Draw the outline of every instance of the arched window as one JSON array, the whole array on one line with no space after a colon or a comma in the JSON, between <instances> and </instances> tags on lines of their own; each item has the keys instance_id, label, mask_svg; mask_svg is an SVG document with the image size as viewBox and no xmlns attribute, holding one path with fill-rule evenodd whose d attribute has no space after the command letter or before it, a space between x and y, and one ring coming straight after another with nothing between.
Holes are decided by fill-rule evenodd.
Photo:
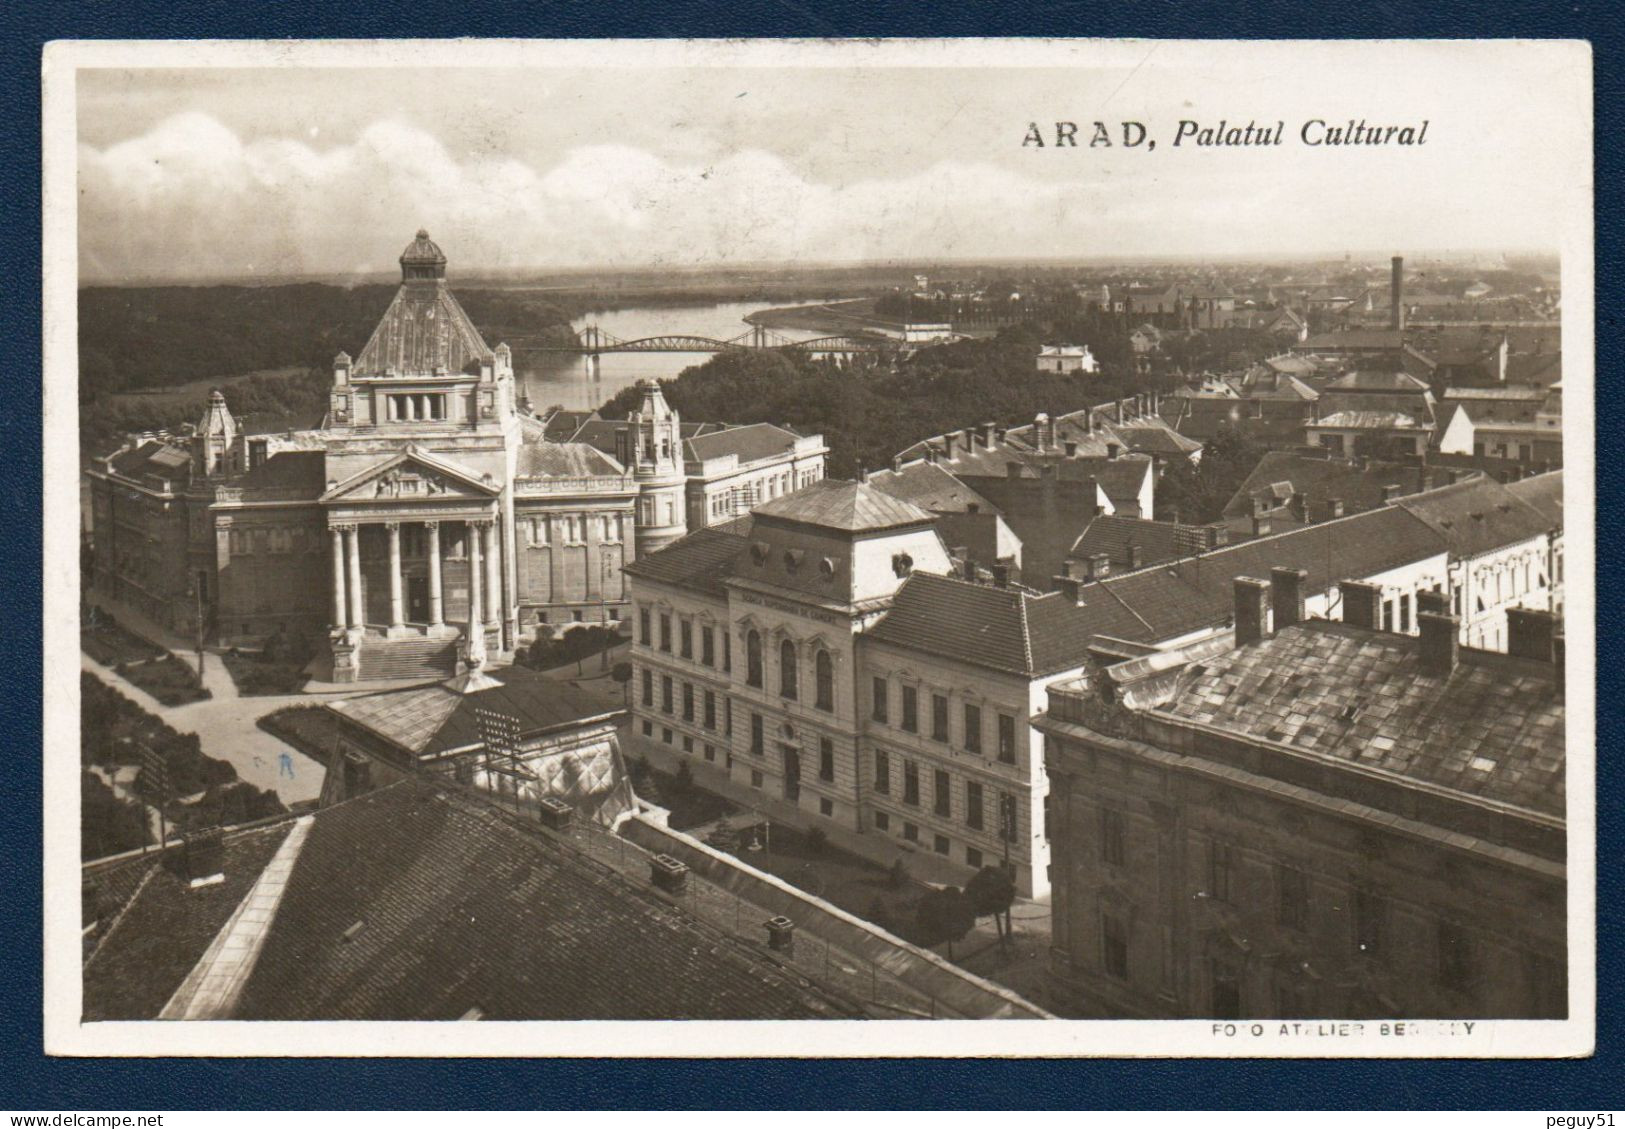
<instances>
[{"instance_id":1,"label":"arched window","mask_svg":"<svg viewBox=\"0 0 1625 1129\"><path fill-rule=\"evenodd\" d=\"M747 664L747 684L759 688L763 686L763 666L762 647L760 634L754 630L749 630L746 636Z\"/></svg>"},{"instance_id":2,"label":"arched window","mask_svg":"<svg viewBox=\"0 0 1625 1129\"><path fill-rule=\"evenodd\" d=\"M816 708L827 711L833 712L833 666L831 656L827 651L819 649L815 659L815 674Z\"/></svg>"},{"instance_id":3,"label":"arched window","mask_svg":"<svg viewBox=\"0 0 1625 1129\"><path fill-rule=\"evenodd\" d=\"M798 696L798 681L797 658L794 644L789 640L784 640L780 647L780 695L787 699L796 700Z\"/></svg>"}]
</instances>

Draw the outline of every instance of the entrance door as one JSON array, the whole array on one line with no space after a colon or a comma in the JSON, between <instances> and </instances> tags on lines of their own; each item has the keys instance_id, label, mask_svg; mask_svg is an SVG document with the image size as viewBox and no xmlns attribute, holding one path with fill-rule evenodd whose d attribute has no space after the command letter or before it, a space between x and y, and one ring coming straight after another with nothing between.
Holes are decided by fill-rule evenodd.
<instances>
[{"instance_id":1,"label":"entrance door","mask_svg":"<svg viewBox=\"0 0 1625 1129\"><path fill-rule=\"evenodd\" d=\"M427 577L419 576L410 576L406 578L407 588L407 620L416 623L427 623L429 619L429 582Z\"/></svg>"}]
</instances>

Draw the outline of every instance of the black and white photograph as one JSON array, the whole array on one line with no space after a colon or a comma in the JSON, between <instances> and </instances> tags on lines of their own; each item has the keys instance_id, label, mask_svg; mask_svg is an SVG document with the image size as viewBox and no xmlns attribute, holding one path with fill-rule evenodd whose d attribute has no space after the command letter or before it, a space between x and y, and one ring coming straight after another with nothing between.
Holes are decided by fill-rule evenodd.
<instances>
[{"instance_id":1,"label":"black and white photograph","mask_svg":"<svg viewBox=\"0 0 1625 1129\"><path fill-rule=\"evenodd\" d=\"M1595 1015L1591 55L1577 42L707 41L55 43L46 51L47 1049L59 1054L1536 1056L1587 1053Z\"/></svg>"}]
</instances>

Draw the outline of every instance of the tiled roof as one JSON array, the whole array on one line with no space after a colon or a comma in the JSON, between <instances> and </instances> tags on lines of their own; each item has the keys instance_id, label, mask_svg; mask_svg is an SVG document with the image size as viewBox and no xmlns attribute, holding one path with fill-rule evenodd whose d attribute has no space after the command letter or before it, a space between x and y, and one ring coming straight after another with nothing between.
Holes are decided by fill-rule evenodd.
<instances>
[{"instance_id":1,"label":"tiled roof","mask_svg":"<svg viewBox=\"0 0 1625 1129\"><path fill-rule=\"evenodd\" d=\"M1415 377L1403 372L1375 370L1355 370L1334 380L1326 386L1326 391L1356 391L1424 393L1429 391L1429 385Z\"/></svg>"},{"instance_id":2,"label":"tiled roof","mask_svg":"<svg viewBox=\"0 0 1625 1129\"><path fill-rule=\"evenodd\" d=\"M1563 471L1556 471L1526 478L1506 486L1507 491L1539 512L1549 525L1560 529L1563 524Z\"/></svg>"},{"instance_id":3,"label":"tiled roof","mask_svg":"<svg viewBox=\"0 0 1625 1129\"><path fill-rule=\"evenodd\" d=\"M792 450L798 437L793 433L770 423L757 423L708 432L686 440L687 457L696 460L712 459L732 454L743 464L788 453Z\"/></svg>"},{"instance_id":4,"label":"tiled roof","mask_svg":"<svg viewBox=\"0 0 1625 1129\"><path fill-rule=\"evenodd\" d=\"M1071 559L1085 560L1099 554L1107 555L1112 565L1121 567L1129 564L1131 547L1139 549L1140 565L1150 565L1206 551L1208 531L1205 527L1114 515L1102 515L1093 519L1076 541L1068 555Z\"/></svg>"},{"instance_id":5,"label":"tiled roof","mask_svg":"<svg viewBox=\"0 0 1625 1129\"><path fill-rule=\"evenodd\" d=\"M616 460L588 443L532 441L519 446L516 467L516 477L525 478L611 476L625 474L624 470Z\"/></svg>"},{"instance_id":6,"label":"tiled roof","mask_svg":"<svg viewBox=\"0 0 1625 1129\"><path fill-rule=\"evenodd\" d=\"M1527 401L1538 403L1544 399L1547 393L1545 388L1525 385L1508 385L1490 388L1457 387L1446 389L1444 395L1447 400L1475 401Z\"/></svg>"},{"instance_id":7,"label":"tiled roof","mask_svg":"<svg viewBox=\"0 0 1625 1129\"><path fill-rule=\"evenodd\" d=\"M360 376L381 376L391 371L399 375L430 375L443 368L449 375L477 371L479 363L493 354L443 280L404 282L356 360L353 371Z\"/></svg>"},{"instance_id":8,"label":"tiled roof","mask_svg":"<svg viewBox=\"0 0 1625 1129\"><path fill-rule=\"evenodd\" d=\"M915 573L900 587L884 617L866 633L871 638L895 646L934 655L948 655L970 665L1028 677L1042 676L1080 667L1086 662L1088 642L1097 634L1120 634L1144 630L1122 606L1103 593L1079 606L1057 593L1038 596L1017 588L991 586L933 574Z\"/></svg>"},{"instance_id":9,"label":"tiled roof","mask_svg":"<svg viewBox=\"0 0 1625 1129\"><path fill-rule=\"evenodd\" d=\"M897 470L888 469L872 474L867 480L870 485L905 501L936 513L969 511L972 507L991 514L997 510L988 500L940 465L921 461L906 464Z\"/></svg>"},{"instance_id":10,"label":"tiled roof","mask_svg":"<svg viewBox=\"0 0 1625 1129\"><path fill-rule=\"evenodd\" d=\"M1431 430L1431 424L1421 422L1414 416L1405 412L1389 411L1357 411L1347 410L1333 412L1309 422L1309 426L1325 428L1372 429L1416 429Z\"/></svg>"},{"instance_id":11,"label":"tiled roof","mask_svg":"<svg viewBox=\"0 0 1625 1129\"><path fill-rule=\"evenodd\" d=\"M1378 330L1347 330L1314 335L1292 347L1297 350L1307 352L1348 349L1387 349L1398 350L1402 345L1403 331L1382 329Z\"/></svg>"},{"instance_id":12,"label":"tiled roof","mask_svg":"<svg viewBox=\"0 0 1625 1129\"><path fill-rule=\"evenodd\" d=\"M1164 456L1184 456L1202 450L1203 444L1198 441L1182 435L1159 420L1153 423L1137 422L1128 425L1114 426L1112 430L1121 436L1126 447L1132 452Z\"/></svg>"},{"instance_id":13,"label":"tiled roof","mask_svg":"<svg viewBox=\"0 0 1625 1129\"><path fill-rule=\"evenodd\" d=\"M564 442L572 440L583 425L587 422L598 418L596 411L569 411L561 409L547 415L543 424L543 437L552 442Z\"/></svg>"},{"instance_id":14,"label":"tiled roof","mask_svg":"<svg viewBox=\"0 0 1625 1129\"><path fill-rule=\"evenodd\" d=\"M133 448L122 450L112 455L110 460L112 472L128 478L137 479L148 473L165 478L185 478L176 472L190 464L190 457L184 449L155 440L149 440Z\"/></svg>"},{"instance_id":15,"label":"tiled roof","mask_svg":"<svg viewBox=\"0 0 1625 1129\"><path fill-rule=\"evenodd\" d=\"M1449 547L1454 557L1471 557L1546 534L1551 524L1546 515L1495 480L1484 476L1451 486L1396 500L1395 504L1429 526Z\"/></svg>"},{"instance_id":16,"label":"tiled roof","mask_svg":"<svg viewBox=\"0 0 1625 1129\"><path fill-rule=\"evenodd\" d=\"M1256 643L1207 660L1192 685L1160 710L1175 716L1457 791L1561 817L1564 813L1564 707L1550 665L1462 648L1457 666L1447 678L1425 673L1418 664L1418 638L1370 631L1324 621L1307 621Z\"/></svg>"},{"instance_id":17,"label":"tiled roof","mask_svg":"<svg viewBox=\"0 0 1625 1129\"><path fill-rule=\"evenodd\" d=\"M485 671L493 686L464 693L455 689L455 681L357 696L329 703L332 710L414 753L427 756L477 745L480 741L475 708L495 709L518 719L522 734L533 734L605 714L605 708L593 697L565 681L549 679L531 669L517 665Z\"/></svg>"},{"instance_id":18,"label":"tiled roof","mask_svg":"<svg viewBox=\"0 0 1625 1129\"><path fill-rule=\"evenodd\" d=\"M929 522L932 515L919 507L866 484L842 480L824 479L754 507L752 512L755 517L787 521L847 532L873 531Z\"/></svg>"},{"instance_id":19,"label":"tiled roof","mask_svg":"<svg viewBox=\"0 0 1625 1129\"><path fill-rule=\"evenodd\" d=\"M1322 518L1327 500L1335 498L1343 501L1346 515L1361 512L1383 505L1383 487L1397 484L1405 494L1447 485L1453 480L1449 469L1373 461L1358 462L1279 451L1266 452L1226 505L1222 514L1227 518L1244 518L1253 514L1252 498L1265 497L1272 509L1284 503L1292 493L1304 493L1313 517ZM1284 492L1274 489L1283 482L1288 486Z\"/></svg>"},{"instance_id":20,"label":"tiled roof","mask_svg":"<svg viewBox=\"0 0 1625 1129\"><path fill-rule=\"evenodd\" d=\"M290 831L291 820L229 835L225 843L225 882L195 889L160 862L157 853L87 868L86 875L97 887L104 933L83 966L83 1016L86 1021L154 1019L210 945Z\"/></svg>"},{"instance_id":21,"label":"tiled roof","mask_svg":"<svg viewBox=\"0 0 1625 1129\"><path fill-rule=\"evenodd\" d=\"M1368 576L1446 552L1446 545L1428 526L1399 508L1388 507L1219 548L1197 558L1117 576L1082 589L1086 600L1096 587L1105 587L1135 612L1146 626L1124 637L1154 642L1221 625L1231 618L1234 606L1233 579L1244 576L1269 577L1271 567L1302 568L1308 573L1306 593L1322 592L1342 579Z\"/></svg>"},{"instance_id":22,"label":"tiled roof","mask_svg":"<svg viewBox=\"0 0 1625 1129\"><path fill-rule=\"evenodd\" d=\"M652 553L643 555L625 565L623 571L635 577L690 589L722 599L728 594L723 582L731 575L733 563L748 546L749 529L738 529L739 522L732 522L726 527L700 529Z\"/></svg>"}]
</instances>

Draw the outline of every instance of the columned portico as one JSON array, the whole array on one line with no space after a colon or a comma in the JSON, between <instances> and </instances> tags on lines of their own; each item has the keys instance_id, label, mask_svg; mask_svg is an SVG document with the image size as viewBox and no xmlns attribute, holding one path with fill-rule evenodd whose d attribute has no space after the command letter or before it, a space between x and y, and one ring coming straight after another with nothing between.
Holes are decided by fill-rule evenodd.
<instances>
[{"instance_id":1,"label":"columned portico","mask_svg":"<svg viewBox=\"0 0 1625 1129\"><path fill-rule=\"evenodd\" d=\"M389 632L391 638L405 634L405 620L403 602L401 556L400 522L388 522L385 526L388 538L390 615Z\"/></svg>"},{"instance_id":2,"label":"columned portico","mask_svg":"<svg viewBox=\"0 0 1625 1129\"><path fill-rule=\"evenodd\" d=\"M441 570L440 523L435 520L423 523L427 540L428 570L428 595L430 627L432 631L443 627L443 607Z\"/></svg>"}]
</instances>

